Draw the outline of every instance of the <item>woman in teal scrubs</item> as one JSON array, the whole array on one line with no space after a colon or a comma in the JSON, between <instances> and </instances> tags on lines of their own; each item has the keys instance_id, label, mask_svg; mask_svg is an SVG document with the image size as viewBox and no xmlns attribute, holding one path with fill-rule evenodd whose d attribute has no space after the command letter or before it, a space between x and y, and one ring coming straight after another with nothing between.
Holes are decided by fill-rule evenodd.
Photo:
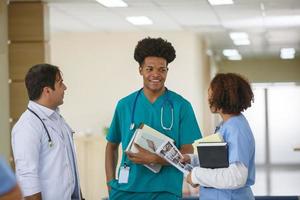
<instances>
[{"instance_id":1,"label":"woman in teal scrubs","mask_svg":"<svg viewBox=\"0 0 300 200\"><path fill-rule=\"evenodd\" d=\"M249 82L239 75L231 73L225 74L217 74L211 82L209 90L209 103L212 113L218 113L223 120L219 126L218 131L223 137L228 145L229 168L210 169L198 167L194 167L192 171L187 177L187 181L193 185L200 185L200 200L255 200L250 186L254 184L255 180L255 141L250 127L247 120L241 112L251 106L251 101L253 101L253 94ZM190 157L192 165L200 165L196 155L184 156L188 161Z\"/></svg>"},{"instance_id":2,"label":"woman in teal scrubs","mask_svg":"<svg viewBox=\"0 0 300 200\"><path fill-rule=\"evenodd\" d=\"M168 64L175 59L175 50L172 44L161 38L150 38L148 37L138 42L134 54L134 58L139 64L139 70L140 74L143 78L143 88L125 97L118 102L112 122L107 136L106 157L106 176L109 192L109 198L112 200L116 199L129 200L136 199L149 200L153 199L158 200L178 200L182 195L182 187L183 177L182 173L175 168L167 164L165 160L154 154L140 148L138 153L124 152L136 128L142 123L144 123L173 139L178 149L183 153L192 153L193 149L192 144L194 140L200 138L201 134L191 104L181 96L172 91L167 89L164 84L168 73ZM164 165L158 174L151 171L142 164L158 163ZM122 146L122 157L118 174L118 181L115 174L118 156L118 147L121 142Z\"/></svg>"}]
</instances>

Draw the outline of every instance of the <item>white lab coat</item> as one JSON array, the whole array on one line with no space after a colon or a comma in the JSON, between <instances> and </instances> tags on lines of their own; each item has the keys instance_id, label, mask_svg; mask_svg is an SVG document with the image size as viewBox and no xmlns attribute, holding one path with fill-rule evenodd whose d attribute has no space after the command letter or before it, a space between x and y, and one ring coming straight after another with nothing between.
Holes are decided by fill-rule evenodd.
<instances>
[{"instance_id":1,"label":"white lab coat","mask_svg":"<svg viewBox=\"0 0 300 200\"><path fill-rule=\"evenodd\" d=\"M77 183L77 188L79 188L79 180L72 135L72 131L59 114L58 111L54 111L38 104L30 100L28 107L34 111L42 119L46 126L53 142L53 146L49 147L47 134L41 121L32 113L28 109L24 112L12 130L12 146L16 167L16 175L22 190L24 196L29 196L41 192L43 200L71 200L71 196ZM77 194L80 200L80 189L76 190Z\"/></svg>"}]
</instances>

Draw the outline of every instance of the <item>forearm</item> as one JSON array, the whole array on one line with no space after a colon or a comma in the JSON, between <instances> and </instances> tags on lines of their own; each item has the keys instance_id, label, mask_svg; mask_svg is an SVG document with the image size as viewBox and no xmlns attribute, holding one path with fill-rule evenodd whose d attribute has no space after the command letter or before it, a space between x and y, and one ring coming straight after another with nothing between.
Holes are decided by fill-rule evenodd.
<instances>
[{"instance_id":1,"label":"forearm","mask_svg":"<svg viewBox=\"0 0 300 200\"><path fill-rule=\"evenodd\" d=\"M0 196L0 200L21 200L22 198L22 194L20 189L18 185L16 185L13 189L2 196Z\"/></svg>"},{"instance_id":2,"label":"forearm","mask_svg":"<svg viewBox=\"0 0 300 200\"><path fill-rule=\"evenodd\" d=\"M169 163L163 158L155 154L153 154L153 159L151 160L154 160L150 163L155 163L163 165L169 165Z\"/></svg>"},{"instance_id":3,"label":"forearm","mask_svg":"<svg viewBox=\"0 0 300 200\"><path fill-rule=\"evenodd\" d=\"M231 165L227 168L212 169L196 167L192 169L191 178L193 184L200 184L201 186L212 187L220 189L234 189L239 188L244 186L247 180L248 173L248 169L241 163L236 163L232 164L229 164Z\"/></svg>"},{"instance_id":4,"label":"forearm","mask_svg":"<svg viewBox=\"0 0 300 200\"><path fill-rule=\"evenodd\" d=\"M29 196L25 197L25 200L42 200L42 196L41 193L36 193L36 194Z\"/></svg>"},{"instance_id":5,"label":"forearm","mask_svg":"<svg viewBox=\"0 0 300 200\"><path fill-rule=\"evenodd\" d=\"M105 165L106 177L106 181L109 182L111 180L116 178L115 174L118 158L118 145L116 144L108 143L106 147L105 160Z\"/></svg>"}]
</instances>

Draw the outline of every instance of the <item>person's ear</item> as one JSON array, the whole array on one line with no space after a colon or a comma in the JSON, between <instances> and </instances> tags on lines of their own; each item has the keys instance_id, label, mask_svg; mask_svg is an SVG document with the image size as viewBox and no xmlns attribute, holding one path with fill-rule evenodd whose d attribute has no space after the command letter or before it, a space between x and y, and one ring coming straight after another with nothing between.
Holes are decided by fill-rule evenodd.
<instances>
[{"instance_id":1,"label":"person's ear","mask_svg":"<svg viewBox=\"0 0 300 200\"><path fill-rule=\"evenodd\" d=\"M49 95L52 89L49 87L45 87L43 88L43 92L45 95Z\"/></svg>"},{"instance_id":2,"label":"person's ear","mask_svg":"<svg viewBox=\"0 0 300 200\"><path fill-rule=\"evenodd\" d=\"M139 69L139 74L142 75L142 66L140 66Z\"/></svg>"}]
</instances>

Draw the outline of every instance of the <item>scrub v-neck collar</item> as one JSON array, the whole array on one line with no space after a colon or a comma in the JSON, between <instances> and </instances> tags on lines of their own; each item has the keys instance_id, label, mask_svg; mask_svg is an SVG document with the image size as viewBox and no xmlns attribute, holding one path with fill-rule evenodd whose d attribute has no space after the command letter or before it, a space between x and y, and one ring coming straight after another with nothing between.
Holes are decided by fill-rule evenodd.
<instances>
[{"instance_id":1,"label":"scrub v-neck collar","mask_svg":"<svg viewBox=\"0 0 300 200\"><path fill-rule=\"evenodd\" d=\"M161 105L163 102L166 95L167 89L152 103L150 101L147 97L144 92L144 88L141 92L141 96L144 102L149 105L149 106L154 107L157 105Z\"/></svg>"}]
</instances>

